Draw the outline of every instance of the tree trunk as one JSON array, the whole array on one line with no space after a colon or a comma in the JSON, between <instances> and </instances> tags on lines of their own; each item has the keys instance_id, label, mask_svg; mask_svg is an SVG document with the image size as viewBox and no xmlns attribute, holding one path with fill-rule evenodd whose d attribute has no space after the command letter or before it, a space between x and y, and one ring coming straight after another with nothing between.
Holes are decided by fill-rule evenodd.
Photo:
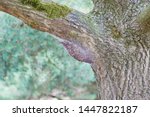
<instances>
[{"instance_id":1,"label":"tree trunk","mask_svg":"<svg viewBox=\"0 0 150 117\"><path fill-rule=\"evenodd\" d=\"M40 11L34 8L33 10L33 5L25 5L20 2L22 0L0 0L0 10L1 10L19 18L32 27L42 31L48 32L61 38L59 40L73 57L80 61L89 63L93 69L95 73L97 81L98 99L121 99L119 100L128 99L150 99L150 38L149 34L150 28L150 10L149 5L150 1L148 0L143 1L143 0L105 0L92 0L95 6L93 10L88 14L84 14L73 10L69 13L63 18L51 18L47 16L47 14Z\"/></svg>"},{"instance_id":2,"label":"tree trunk","mask_svg":"<svg viewBox=\"0 0 150 117\"><path fill-rule=\"evenodd\" d=\"M134 53L129 56L128 57L123 59L117 56L115 57L111 57L113 56L109 54L105 56L102 60L98 59L95 65L92 65L94 70L96 74L98 86L98 95L99 99L121 99L119 100L128 99L150 99L150 78L150 63L149 65L150 55L149 50L145 51L141 49L142 50L137 50L137 53Z\"/></svg>"},{"instance_id":3,"label":"tree trunk","mask_svg":"<svg viewBox=\"0 0 150 117\"><path fill-rule=\"evenodd\" d=\"M115 42L105 49L104 47L103 50L97 49L102 54L98 56L96 64L92 65L93 68L96 74L98 86L98 94L99 99L122 99L120 100L127 99L150 99L150 54L149 43L150 39L149 34L149 29L150 19L149 15L150 10L148 6L149 1L141 1L143 0L135 1L126 0L122 1L118 0L114 1L109 1L104 2L97 0L93 0L95 4L95 8L93 9L93 13L97 16L99 16L98 19L99 20L101 16L104 19L101 21L97 21L102 23L104 28L106 29L105 33L108 37L117 40ZM146 6L144 8L144 5L148 5ZM143 6L142 8L138 6ZM101 14L99 14L100 12L101 10ZM146 28L145 25L143 25L146 24Z\"/></svg>"}]
</instances>

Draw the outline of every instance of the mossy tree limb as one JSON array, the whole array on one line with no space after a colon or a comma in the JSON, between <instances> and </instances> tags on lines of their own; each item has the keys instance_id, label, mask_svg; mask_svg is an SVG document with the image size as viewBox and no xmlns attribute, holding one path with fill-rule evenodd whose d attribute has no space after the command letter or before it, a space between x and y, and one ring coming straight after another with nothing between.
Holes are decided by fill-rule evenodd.
<instances>
[{"instance_id":1,"label":"mossy tree limb","mask_svg":"<svg viewBox=\"0 0 150 117\"><path fill-rule=\"evenodd\" d=\"M0 3L0 10L8 13L12 15L17 17L22 20L27 24L31 26L31 27L36 29L39 30L50 33L51 34L55 35L63 39L75 39L73 38L80 39L78 38L82 39L86 37L91 39L92 37L85 31L88 29L84 28L80 28L82 29L77 28L80 22L78 22L76 23L71 21L71 17L79 17L75 14L79 12L72 11L67 11L68 15L66 13L65 15L67 16L62 17L61 14L59 18L59 16L51 18L44 12L43 13L42 7L37 9L37 8L32 7L36 4L29 5L29 3L27 3L21 4L23 3L19 0L1 0ZM56 4L54 3L48 3L52 5L49 6L48 4L48 7L53 6L54 8ZM72 32L76 33L76 37L75 38L73 34L72 36ZM87 33L86 36L82 34ZM83 14L82 14L83 16L85 15ZM60 10L59 8L58 11ZM44 4L43 2L42 4ZM61 12L63 12L62 10ZM25 4L27 5L24 5ZM65 8L66 10L66 7Z\"/></svg>"}]
</instances>

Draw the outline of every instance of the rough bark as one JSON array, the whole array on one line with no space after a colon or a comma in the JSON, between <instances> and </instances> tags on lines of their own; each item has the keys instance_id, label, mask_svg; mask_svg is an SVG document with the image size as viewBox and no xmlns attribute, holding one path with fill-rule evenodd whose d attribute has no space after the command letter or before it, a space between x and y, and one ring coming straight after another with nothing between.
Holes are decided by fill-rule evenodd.
<instances>
[{"instance_id":1,"label":"rough bark","mask_svg":"<svg viewBox=\"0 0 150 117\"><path fill-rule=\"evenodd\" d=\"M71 56L75 58L80 61L90 63L95 73L97 81L98 93L98 98L101 99L150 99L150 42L149 29L145 29L144 23L149 24L150 17L147 17L148 20L142 20L143 16L142 12L145 12L145 8L149 6L150 0L93 0L95 7L91 13L87 14L80 13L74 10L64 18L51 19L47 17L45 13L36 10L29 6L22 5L18 0L0 0L0 10L1 10L19 18L32 27L39 30L48 32L61 38L61 42L67 49ZM148 13L150 10L146 10Z\"/></svg>"},{"instance_id":2,"label":"rough bark","mask_svg":"<svg viewBox=\"0 0 150 117\"><path fill-rule=\"evenodd\" d=\"M97 76L98 87L99 97L101 99L150 99L150 65L149 58L150 60L149 42L150 38L148 32L143 31L146 30L140 24L139 18L142 13L140 12L145 12L145 8L149 5L150 1L144 1L140 0L136 1L132 0L117 0L113 1L93 0L95 4L95 8L92 11L98 24L103 24L103 32L104 38L115 39L116 41L115 46L117 42L120 46L117 52L114 48L107 47L109 48L101 48L104 50L97 49L101 55L99 53L99 58L96 65L93 65L93 67Z\"/></svg>"}]
</instances>

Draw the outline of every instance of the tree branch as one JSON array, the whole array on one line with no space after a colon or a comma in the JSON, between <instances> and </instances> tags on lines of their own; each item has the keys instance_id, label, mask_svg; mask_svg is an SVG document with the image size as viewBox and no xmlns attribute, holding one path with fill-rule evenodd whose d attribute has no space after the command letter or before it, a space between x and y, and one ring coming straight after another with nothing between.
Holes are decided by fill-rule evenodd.
<instances>
[{"instance_id":1,"label":"tree branch","mask_svg":"<svg viewBox=\"0 0 150 117\"><path fill-rule=\"evenodd\" d=\"M70 21L71 19L71 17L77 17L77 15L75 15L80 13L73 11L65 17L63 18L56 18L52 19L47 16L44 12L41 12L37 10L32 8L31 6L24 5L19 1L21 0L0 0L0 10L12 15L22 20L27 24L31 26L31 27L36 29L39 30L50 33L59 37L63 39L75 39L73 38L79 39L84 38L82 37L86 36L86 38L93 38L88 34L87 29L86 29L82 27L81 28L82 24L79 28L79 24L77 24L82 22L75 23L77 22L75 22ZM84 15L83 13L82 15ZM84 32L84 36L83 34ZM80 14L81 16L81 13Z\"/></svg>"},{"instance_id":2,"label":"tree branch","mask_svg":"<svg viewBox=\"0 0 150 117\"><path fill-rule=\"evenodd\" d=\"M20 0L0 0L0 10L5 12L18 18L24 21L26 24L31 26L31 27L41 31L47 32L61 38L62 39L67 40L62 44L67 43L68 45L68 41L71 42L71 45L72 47L70 51L74 51L74 50L78 49L77 52L75 52L75 58L79 58L79 60L83 60L84 62L88 61L92 61L91 60L87 60L89 56L93 56L92 51L95 52L95 48L93 46L95 45L94 36L95 36L91 29L93 29L87 25L85 24L89 23L86 21L86 15L78 12L74 10L65 17L55 18L49 18L47 14L41 11L39 11L35 9L31 6L25 5L20 2ZM86 53L85 55L81 55L81 53ZM72 54L74 57L74 53ZM90 55L87 54L90 53ZM75 43L75 47L74 45Z\"/></svg>"}]
</instances>

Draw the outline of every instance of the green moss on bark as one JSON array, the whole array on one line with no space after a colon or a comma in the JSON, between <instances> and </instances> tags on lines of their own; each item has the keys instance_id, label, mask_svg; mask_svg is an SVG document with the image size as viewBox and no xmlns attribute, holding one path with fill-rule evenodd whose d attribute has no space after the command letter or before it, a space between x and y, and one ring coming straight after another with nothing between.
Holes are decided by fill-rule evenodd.
<instances>
[{"instance_id":1,"label":"green moss on bark","mask_svg":"<svg viewBox=\"0 0 150 117\"><path fill-rule=\"evenodd\" d=\"M41 0L20 0L22 4L29 5L36 9L36 10L41 11L46 13L49 18L61 18L66 16L73 10L67 7L68 6L63 6L53 2L49 3L42 3Z\"/></svg>"},{"instance_id":2,"label":"green moss on bark","mask_svg":"<svg viewBox=\"0 0 150 117\"><path fill-rule=\"evenodd\" d=\"M120 39L122 36L121 32L120 32L116 26L113 26L109 29L111 29L111 34L114 39Z\"/></svg>"},{"instance_id":3,"label":"green moss on bark","mask_svg":"<svg viewBox=\"0 0 150 117\"><path fill-rule=\"evenodd\" d=\"M150 6L149 6L139 15L138 20L138 21L143 29L144 34L145 33L150 32Z\"/></svg>"}]
</instances>

